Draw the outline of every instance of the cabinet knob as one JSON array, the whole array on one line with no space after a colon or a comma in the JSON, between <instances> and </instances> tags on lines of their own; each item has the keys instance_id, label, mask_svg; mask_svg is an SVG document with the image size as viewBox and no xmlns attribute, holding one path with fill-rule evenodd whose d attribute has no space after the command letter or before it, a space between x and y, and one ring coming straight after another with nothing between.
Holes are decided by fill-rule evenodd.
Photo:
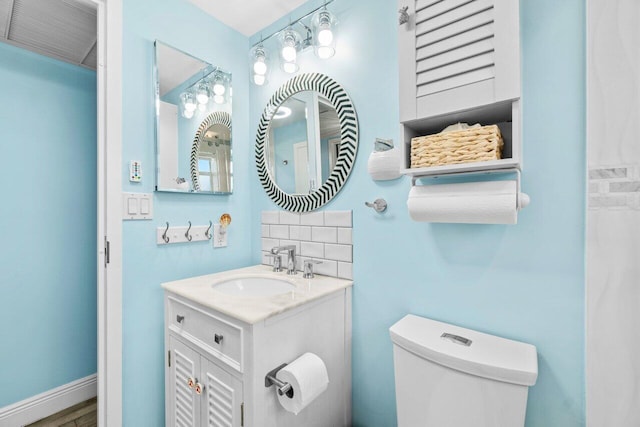
<instances>
[{"instance_id":1,"label":"cabinet knob","mask_svg":"<svg viewBox=\"0 0 640 427\"><path fill-rule=\"evenodd\" d=\"M187 379L187 384L189 388L193 389L196 384L196 381L192 378L191 377Z\"/></svg>"},{"instance_id":2,"label":"cabinet knob","mask_svg":"<svg viewBox=\"0 0 640 427\"><path fill-rule=\"evenodd\" d=\"M204 386L199 383L196 383L195 386L195 393L199 395L203 393L205 388Z\"/></svg>"},{"instance_id":3,"label":"cabinet knob","mask_svg":"<svg viewBox=\"0 0 640 427\"><path fill-rule=\"evenodd\" d=\"M181 315L177 315L176 317L176 321L179 323L182 323L183 322L185 317Z\"/></svg>"},{"instance_id":4,"label":"cabinet knob","mask_svg":"<svg viewBox=\"0 0 640 427\"><path fill-rule=\"evenodd\" d=\"M222 341L224 337L222 336L224 335L216 334L214 336L214 340L216 344L221 344Z\"/></svg>"},{"instance_id":5,"label":"cabinet knob","mask_svg":"<svg viewBox=\"0 0 640 427\"><path fill-rule=\"evenodd\" d=\"M408 6L403 6L405 7L400 8L398 12L399 12L399 25L404 25L402 24L408 23L410 18L408 12Z\"/></svg>"}]
</instances>

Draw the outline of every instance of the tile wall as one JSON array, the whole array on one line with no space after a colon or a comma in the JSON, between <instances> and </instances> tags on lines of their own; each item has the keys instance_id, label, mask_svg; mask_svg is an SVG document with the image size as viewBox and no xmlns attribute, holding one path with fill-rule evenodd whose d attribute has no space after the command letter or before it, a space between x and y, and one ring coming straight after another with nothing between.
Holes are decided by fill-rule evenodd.
<instances>
[{"instance_id":1,"label":"tile wall","mask_svg":"<svg viewBox=\"0 0 640 427\"><path fill-rule=\"evenodd\" d=\"M613 167L589 167L589 209L607 209L611 208L640 210L640 167L631 165L620 165Z\"/></svg>"},{"instance_id":2,"label":"tile wall","mask_svg":"<svg viewBox=\"0 0 640 427\"><path fill-rule=\"evenodd\" d=\"M273 260L269 255L272 248L277 246L296 245L296 268L302 272L303 260L310 259L321 262L314 266L314 272L324 275L346 279L353 279L352 267L353 259L352 234L352 211L318 211L302 214L283 211L263 211L261 218L262 227L261 236L262 264L273 265ZM286 253L282 253L282 264L285 269L288 261Z\"/></svg>"},{"instance_id":3,"label":"tile wall","mask_svg":"<svg viewBox=\"0 0 640 427\"><path fill-rule=\"evenodd\" d=\"M638 18L640 14L640 3L636 0L587 0L588 31L587 56L587 115L589 199L587 215L586 252L586 379L587 426L640 426L640 375L640 343L637 338L640 321L640 196L640 146L637 135L637 120L640 115L640 81L637 76L640 53L638 46Z\"/></svg>"}]
</instances>

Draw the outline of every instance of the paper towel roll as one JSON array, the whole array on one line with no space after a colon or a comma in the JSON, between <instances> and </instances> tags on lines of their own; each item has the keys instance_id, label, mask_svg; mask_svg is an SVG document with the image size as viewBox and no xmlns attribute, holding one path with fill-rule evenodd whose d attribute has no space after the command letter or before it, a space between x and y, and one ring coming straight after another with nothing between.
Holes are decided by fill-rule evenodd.
<instances>
[{"instance_id":1,"label":"paper towel roll","mask_svg":"<svg viewBox=\"0 0 640 427\"><path fill-rule=\"evenodd\" d=\"M318 356L312 353L306 353L301 356L276 373L276 378L291 385L293 389L293 397L289 398L286 394L282 396L278 395L279 402L284 409L297 415L304 408L323 392L327 389L329 381L325 364Z\"/></svg>"},{"instance_id":2,"label":"paper towel roll","mask_svg":"<svg viewBox=\"0 0 640 427\"><path fill-rule=\"evenodd\" d=\"M410 191L407 203L410 216L414 221L450 223L517 224L517 205L516 200L517 184L514 180L504 181L473 182L469 183L413 186Z\"/></svg>"}]
</instances>

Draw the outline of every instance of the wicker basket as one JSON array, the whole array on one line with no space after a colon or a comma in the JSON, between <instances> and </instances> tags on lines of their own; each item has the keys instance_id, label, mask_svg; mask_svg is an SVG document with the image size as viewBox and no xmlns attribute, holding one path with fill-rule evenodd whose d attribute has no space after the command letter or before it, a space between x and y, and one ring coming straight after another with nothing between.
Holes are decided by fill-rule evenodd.
<instances>
[{"instance_id":1,"label":"wicker basket","mask_svg":"<svg viewBox=\"0 0 640 427\"><path fill-rule=\"evenodd\" d=\"M494 160L500 159L504 143L498 125L485 126L418 137L411 139L411 168L417 168L475 162Z\"/></svg>"}]
</instances>

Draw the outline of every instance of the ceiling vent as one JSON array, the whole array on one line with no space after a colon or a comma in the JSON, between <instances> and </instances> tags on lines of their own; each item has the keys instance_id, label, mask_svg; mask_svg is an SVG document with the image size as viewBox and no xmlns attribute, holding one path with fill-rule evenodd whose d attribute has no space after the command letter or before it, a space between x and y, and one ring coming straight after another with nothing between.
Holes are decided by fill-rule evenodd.
<instances>
[{"instance_id":1,"label":"ceiling vent","mask_svg":"<svg viewBox=\"0 0 640 427\"><path fill-rule=\"evenodd\" d=\"M19 47L60 60L95 70L97 61L97 10L89 4L76 0L0 0L0 40Z\"/></svg>"}]
</instances>

